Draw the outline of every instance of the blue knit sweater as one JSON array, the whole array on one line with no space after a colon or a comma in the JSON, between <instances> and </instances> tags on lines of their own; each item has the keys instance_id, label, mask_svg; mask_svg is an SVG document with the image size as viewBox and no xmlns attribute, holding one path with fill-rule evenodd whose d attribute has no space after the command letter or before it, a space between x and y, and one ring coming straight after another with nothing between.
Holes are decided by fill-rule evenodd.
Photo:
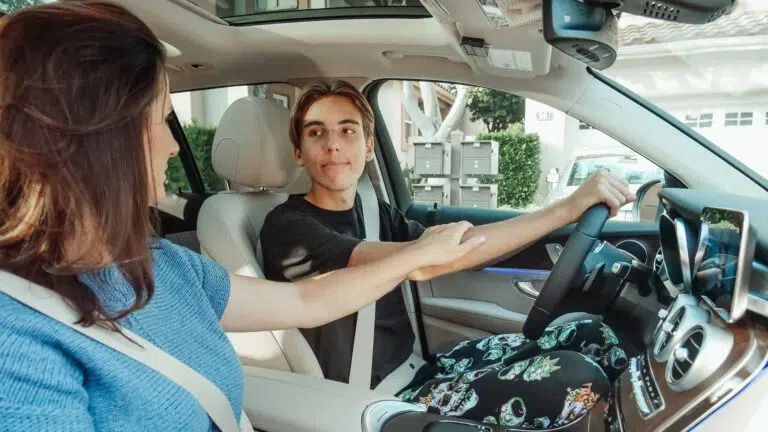
<instances>
[{"instance_id":1,"label":"blue knit sweater","mask_svg":"<svg viewBox=\"0 0 768 432\"><path fill-rule=\"evenodd\" d=\"M0 431L86 431L204 431L215 430L206 413L192 395L151 369L90 339L74 330L35 311L0 293ZM153 255L156 292L147 306L123 319L120 324L151 342L204 375L219 387L228 397L238 420L242 404L243 377L238 358L218 322L227 304L230 289L228 273L219 265L179 246L162 239L154 245ZM82 275L81 280L96 293L110 312L124 308L132 303L134 297L132 288L114 267L95 274Z\"/></svg>"}]
</instances>

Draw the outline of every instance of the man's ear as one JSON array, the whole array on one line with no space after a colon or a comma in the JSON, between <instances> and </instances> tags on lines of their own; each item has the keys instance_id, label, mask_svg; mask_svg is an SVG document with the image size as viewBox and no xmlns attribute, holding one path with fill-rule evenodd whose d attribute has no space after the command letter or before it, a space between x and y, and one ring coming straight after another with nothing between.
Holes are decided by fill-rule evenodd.
<instances>
[{"instance_id":1,"label":"man's ear","mask_svg":"<svg viewBox=\"0 0 768 432\"><path fill-rule=\"evenodd\" d=\"M303 160L301 150L298 148L297 147L294 151L294 156L296 160L298 165L302 167L305 165Z\"/></svg>"},{"instance_id":2,"label":"man's ear","mask_svg":"<svg viewBox=\"0 0 768 432\"><path fill-rule=\"evenodd\" d=\"M370 137L367 142L366 145L366 161L372 161L374 157L374 141L373 137Z\"/></svg>"}]
</instances>

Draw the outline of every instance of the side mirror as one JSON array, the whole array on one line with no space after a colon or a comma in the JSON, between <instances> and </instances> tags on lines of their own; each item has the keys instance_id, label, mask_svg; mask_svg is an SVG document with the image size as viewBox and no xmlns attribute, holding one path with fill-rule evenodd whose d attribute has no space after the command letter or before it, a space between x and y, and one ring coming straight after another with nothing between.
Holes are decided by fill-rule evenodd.
<instances>
[{"instance_id":1,"label":"side mirror","mask_svg":"<svg viewBox=\"0 0 768 432\"><path fill-rule=\"evenodd\" d=\"M660 215L660 204L659 193L662 187L662 183L660 179L656 179L648 182L639 187L636 193L636 200L633 204L632 212L634 221L643 221L650 222L657 221Z\"/></svg>"}]
</instances>

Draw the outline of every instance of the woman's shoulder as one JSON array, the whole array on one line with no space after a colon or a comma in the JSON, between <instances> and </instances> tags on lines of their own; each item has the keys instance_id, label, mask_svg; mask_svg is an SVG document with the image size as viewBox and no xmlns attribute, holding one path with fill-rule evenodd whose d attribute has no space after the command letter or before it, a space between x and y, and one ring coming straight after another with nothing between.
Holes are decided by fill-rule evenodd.
<instances>
[{"instance_id":1,"label":"woman's shoulder","mask_svg":"<svg viewBox=\"0 0 768 432\"><path fill-rule=\"evenodd\" d=\"M153 251L154 267L156 281L161 281L169 288L184 295L188 295L190 289L201 289L211 304L220 319L226 306L230 291L230 280L228 271L220 264L200 254L185 247L173 243L165 239L154 239L152 247Z\"/></svg>"},{"instance_id":2,"label":"woman's shoulder","mask_svg":"<svg viewBox=\"0 0 768 432\"><path fill-rule=\"evenodd\" d=\"M18 301L4 293L0 292L0 350L9 360L13 360L13 356L21 352L27 353L36 352L35 358L58 357L62 347L65 351L70 339L75 345L77 338L74 331L63 324Z\"/></svg>"},{"instance_id":3,"label":"woman's shoulder","mask_svg":"<svg viewBox=\"0 0 768 432\"><path fill-rule=\"evenodd\" d=\"M173 272L181 276L195 276L202 280L203 274L206 270L206 266L214 265L213 261L186 247L174 243L164 238L153 238L150 245L153 257L154 271L160 273L169 272Z\"/></svg>"}]
</instances>

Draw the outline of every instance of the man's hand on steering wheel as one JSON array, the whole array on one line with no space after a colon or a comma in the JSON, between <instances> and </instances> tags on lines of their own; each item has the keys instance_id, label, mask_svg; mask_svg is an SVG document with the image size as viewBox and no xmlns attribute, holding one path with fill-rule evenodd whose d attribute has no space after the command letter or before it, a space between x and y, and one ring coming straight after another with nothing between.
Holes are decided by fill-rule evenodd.
<instances>
[{"instance_id":1,"label":"man's hand on steering wheel","mask_svg":"<svg viewBox=\"0 0 768 432\"><path fill-rule=\"evenodd\" d=\"M601 169L594 174L575 191L571 195L564 199L562 203L568 210L569 219L570 223L577 222L586 211L588 209L596 204L606 204L610 210L610 218L617 215L621 207L628 203L633 202L636 198L635 194L630 191L628 182L624 179L612 174L605 170Z\"/></svg>"},{"instance_id":2,"label":"man's hand on steering wheel","mask_svg":"<svg viewBox=\"0 0 768 432\"><path fill-rule=\"evenodd\" d=\"M584 261L595 243L599 242L599 236L605 223L610 216L615 216L623 205L634 200L635 196L629 189L627 182L601 169L592 176L572 194L557 205L563 205L568 211L570 222L579 222L571 234L529 313L523 328L524 335L531 340L537 340L557 314L560 305L580 274Z\"/></svg>"}]
</instances>

